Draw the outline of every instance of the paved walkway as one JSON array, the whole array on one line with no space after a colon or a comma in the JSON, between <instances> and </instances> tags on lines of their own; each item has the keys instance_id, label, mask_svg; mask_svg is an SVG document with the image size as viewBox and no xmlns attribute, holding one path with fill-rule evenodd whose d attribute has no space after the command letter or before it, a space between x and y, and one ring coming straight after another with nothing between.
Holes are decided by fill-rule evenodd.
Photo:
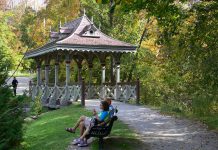
<instances>
[{"instance_id":1,"label":"paved walkway","mask_svg":"<svg viewBox=\"0 0 218 150\"><path fill-rule=\"evenodd\" d=\"M128 125L137 133L138 133L144 143L149 146L151 150L218 150L218 133L213 132L207 130L206 126L202 125L201 123L197 122L190 121L186 119L177 119L173 117L161 115L155 110L145 107L132 105L119 102L113 102L113 105L118 107L119 112L118 113L118 118ZM91 109L99 107L99 100L86 100L86 108Z\"/></svg>"},{"instance_id":2,"label":"paved walkway","mask_svg":"<svg viewBox=\"0 0 218 150\"><path fill-rule=\"evenodd\" d=\"M25 90L28 90L29 84L29 82L31 78L29 77L16 77L17 81L18 79L17 95L22 95ZM11 79L7 82L7 85L13 85L11 84L13 79L14 78L9 78Z\"/></svg>"}]
</instances>

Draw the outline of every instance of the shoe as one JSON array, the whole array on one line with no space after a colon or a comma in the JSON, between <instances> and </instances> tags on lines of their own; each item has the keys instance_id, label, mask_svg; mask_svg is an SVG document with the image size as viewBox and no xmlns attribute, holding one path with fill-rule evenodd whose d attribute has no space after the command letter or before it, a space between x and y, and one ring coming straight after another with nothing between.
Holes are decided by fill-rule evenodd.
<instances>
[{"instance_id":1,"label":"shoe","mask_svg":"<svg viewBox=\"0 0 218 150\"><path fill-rule=\"evenodd\" d=\"M73 128L65 128L66 131L71 133L75 133L75 129Z\"/></svg>"},{"instance_id":2,"label":"shoe","mask_svg":"<svg viewBox=\"0 0 218 150\"><path fill-rule=\"evenodd\" d=\"M79 138L75 139L74 139L72 143L74 145L78 145L80 143L81 139Z\"/></svg>"},{"instance_id":3,"label":"shoe","mask_svg":"<svg viewBox=\"0 0 218 150\"><path fill-rule=\"evenodd\" d=\"M80 140L80 144L79 142L78 147L84 147L88 146L88 145L87 141L83 140Z\"/></svg>"}]
</instances>

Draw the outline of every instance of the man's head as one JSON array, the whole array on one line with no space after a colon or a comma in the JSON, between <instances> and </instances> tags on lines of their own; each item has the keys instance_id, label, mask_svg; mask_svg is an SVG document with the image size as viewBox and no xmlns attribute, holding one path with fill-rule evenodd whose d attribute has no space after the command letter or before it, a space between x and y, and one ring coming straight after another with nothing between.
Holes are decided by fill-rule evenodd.
<instances>
[{"instance_id":1,"label":"man's head","mask_svg":"<svg viewBox=\"0 0 218 150\"><path fill-rule=\"evenodd\" d=\"M16 79L16 77L13 78Z\"/></svg>"},{"instance_id":2,"label":"man's head","mask_svg":"<svg viewBox=\"0 0 218 150\"><path fill-rule=\"evenodd\" d=\"M111 105L112 101L112 98L111 97L107 97L106 99L105 97L105 102L106 100L108 104Z\"/></svg>"},{"instance_id":3,"label":"man's head","mask_svg":"<svg viewBox=\"0 0 218 150\"><path fill-rule=\"evenodd\" d=\"M102 109L104 111L108 111L109 109L109 105L107 101L101 101L100 105L100 109Z\"/></svg>"}]
</instances>

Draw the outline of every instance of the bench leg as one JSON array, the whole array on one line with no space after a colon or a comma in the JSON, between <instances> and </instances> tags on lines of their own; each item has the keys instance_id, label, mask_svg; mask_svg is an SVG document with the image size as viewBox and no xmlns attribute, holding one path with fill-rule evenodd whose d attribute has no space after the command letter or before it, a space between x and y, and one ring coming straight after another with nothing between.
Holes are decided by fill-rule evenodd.
<instances>
[{"instance_id":1,"label":"bench leg","mask_svg":"<svg viewBox=\"0 0 218 150\"><path fill-rule=\"evenodd\" d=\"M101 136L99 139L99 150L103 150L103 138Z\"/></svg>"}]
</instances>

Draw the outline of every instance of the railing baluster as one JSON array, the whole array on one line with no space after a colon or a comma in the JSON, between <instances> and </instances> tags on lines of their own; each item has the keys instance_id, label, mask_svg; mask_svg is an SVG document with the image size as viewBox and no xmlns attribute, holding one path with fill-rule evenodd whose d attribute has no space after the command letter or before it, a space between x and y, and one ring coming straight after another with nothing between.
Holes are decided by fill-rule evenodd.
<instances>
[{"instance_id":1,"label":"railing baluster","mask_svg":"<svg viewBox=\"0 0 218 150\"><path fill-rule=\"evenodd\" d=\"M112 99L114 99L121 100L125 102L133 98L136 102L136 104L139 104L140 97L140 83L139 79L134 83L119 83L116 85L114 85L110 83L105 83L101 85L94 84L88 85L90 86L85 86L85 83L81 84L77 83L72 84L68 86L68 90L65 89L67 88L62 85L63 86L51 86L54 84L49 84L49 85L46 89L46 87L42 85L38 86L33 83L29 83L29 95L33 100L40 92L43 96L47 93L49 93L49 104L53 104L58 105L57 102L58 100L62 100L63 97L67 95L64 94L68 94L65 92L69 92L69 99L68 101L72 100L75 101L79 99L85 100L85 98L90 99L95 98L99 98L100 95L104 97L112 97ZM85 101L81 101L82 105L85 105ZM54 102L50 101L53 100ZM117 93L114 92L117 91Z\"/></svg>"}]
</instances>

